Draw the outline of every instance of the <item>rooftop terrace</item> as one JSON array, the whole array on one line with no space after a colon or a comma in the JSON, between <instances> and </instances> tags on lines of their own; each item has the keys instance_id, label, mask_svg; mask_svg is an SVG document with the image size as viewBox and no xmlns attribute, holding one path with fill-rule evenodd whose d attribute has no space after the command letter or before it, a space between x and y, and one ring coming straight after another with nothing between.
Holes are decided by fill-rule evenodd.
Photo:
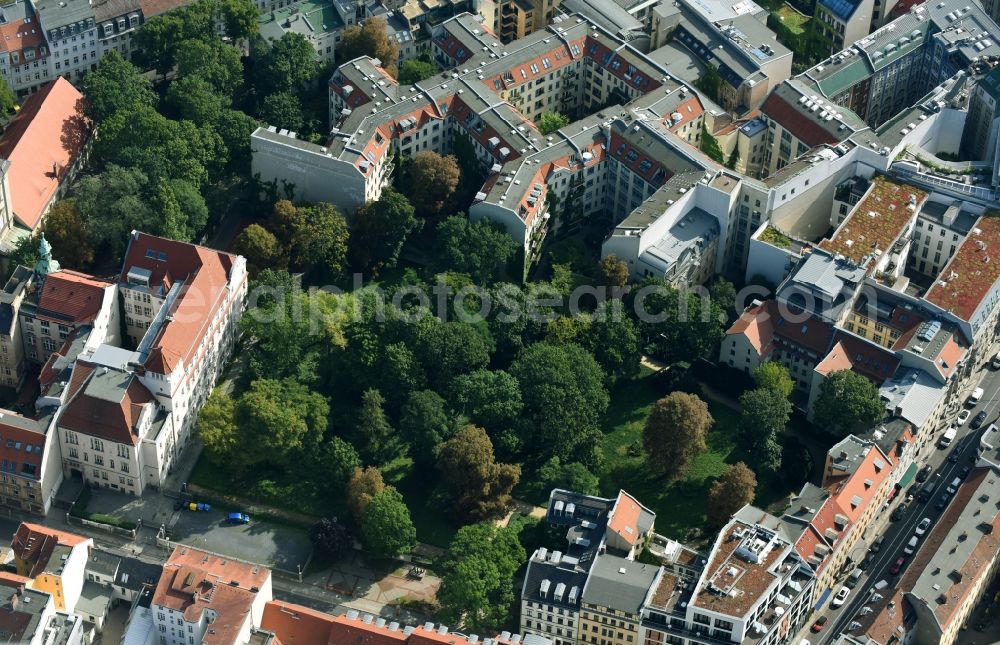
<instances>
[{"instance_id":1,"label":"rooftop terrace","mask_svg":"<svg viewBox=\"0 0 1000 645\"><path fill-rule=\"evenodd\" d=\"M835 232L832 238L822 241L819 246L832 253L841 255L859 265L873 253L876 258L889 250L913 220L928 196L926 192L908 184L893 181L883 176L875 178L865 196ZM869 266L869 273L874 270L877 263L873 261Z\"/></svg>"},{"instance_id":2,"label":"rooftop terrace","mask_svg":"<svg viewBox=\"0 0 1000 645\"><path fill-rule=\"evenodd\" d=\"M981 219L966 238L934 284L924 296L927 301L951 312L963 320L969 321L975 313L1000 276L1000 233L1000 212L990 211Z\"/></svg>"}]
</instances>

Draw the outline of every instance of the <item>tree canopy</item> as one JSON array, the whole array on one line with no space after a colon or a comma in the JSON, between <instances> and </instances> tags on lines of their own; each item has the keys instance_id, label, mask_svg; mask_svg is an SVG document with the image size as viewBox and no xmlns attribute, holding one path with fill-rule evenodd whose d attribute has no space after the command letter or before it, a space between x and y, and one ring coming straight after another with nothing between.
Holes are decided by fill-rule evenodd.
<instances>
[{"instance_id":1,"label":"tree canopy","mask_svg":"<svg viewBox=\"0 0 1000 645\"><path fill-rule=\"evenodd\" d=\"M707 434L714 421L705 402L695 395L683 392L673 392L654 403L643 431L643 445L649 465L656 471L673 479L684 478L693 459L707 448Z\"/></svg>"},{"instance_id":2,"label":"tree canopy","mask_svg":"<svg viewBox=\"0 0 1000 645\"><path fill-rule=\"evenodd\" d=\"M338 561L348 554L354 545L354 540L348 528L336 518L322 518L310 527L309 532L310 539L315 548L322 554L333 561Z\"/></svg>"},{"instance_id":3,"label":"tree canopy","mask_svg":"<svg viewBox=\"0 0 1000 645\"><path fill-rule=\"evenodd\" d=\"M96 123L100 124L112 115L120 111L131 112L141 107L155 107L157 98L148 79L130 62L124 59L117 50L112 49L100 59L97 69L87 73L82 82L82 92L86 99L86 113Z\"/></svg>"},{"instance_id":4,"label":"tree canopy","mask_svg":"<svg viewBox=\"0 0 1000 645\"><path fill-rule=\"evenodd\" d=\"M437 73L439 70L438 66L428 56L424 58L411 59L404 62L400 68L398 78L400 85L407 85L417 83L430 77Z\"/></svg>"},{"instance_id":5,"label":"tree canopy","mask_svg":"<svg viewBox=\"0 0 1000 645\"><path fill-rule=\"evenodd\" d=\"M785 366L775 361L769 361L762 364L754 370L753 377L758 388L763 388L773 390L785 397L790 396L794 388L794 382Z\"/></svg>"},{"instance_id":6,"label":"tree canopy","mask_svg":"<svg viewBox=\"0 0 1000 645\"><path fill-rule=\"evenodd\" d=\"M754 499L757 482L754 472L741 461L728 466L721 477L711 484L708 497L708 524L710 528L717 529L729 521L733 514Z\"/></svg>"},{"instance_id":7,"label":"tree canopy","mask_svg":"<svg viewBox=\"0 0 1000 645\"><path fill-rule=\"evenodd\" d=\"M479 285L491 284L509 261L517 255L520 247L500 225L489 220L483 219L472 223L463 215L456 215L444 219L438 224L435 239L435 257L439 270L451 270L467 274Z\"/></svg>"},{"instance_id":8,"label":"tree canopy","mask_svg":"<svg viewBox=\"0 0 1000 645\"><path fill-rule=\"evenodd\" d=\"M851 370L840 370L826 376L820 387L820 392L814 404L814 419L817 424L831 432L843 436L851 433L861 434L866 432L885 415L885 409L875 385L865 377Z\"/></svg>"},{"instance_id":9,"label":"tree canopy","mask_svg":"<svg viewBox=\"0 0 1000 645\"><path fill-rule=\"evenodd\" d=\"M452 501L452 511L461 521L491 519L502 516L511 502L511 492L520 479L521 469L516 465L497 463L494 456L493 445L484 429L468 424L452 438L442 444L439 451L437 466L441 474L441 480Z\"/></svg>"},{"instance_id":10,"label":"tree canopy","mask_svg":"<svg viewBox=\"0 0 1000 645\"><path fill-rule=\"evenodd\" d=\"M555 111L545 111L540 116L538 122L539 131L544 135L550 134L564 127L569 124L569 119L564 115Z\"/></svg>"},{"instance_id":11,"label":"tree canopy","mask_svg":"<svg viewBox=\"0 0 1000 645\"><path fill-rule=\"evenodd\" d=\"M378 200L368 202L356 211L352 218L350 230L351 241L349 251L352 265L358 270L377 272L382 268L395 266L404 243L410 234L419 229L421 223L416 217L414 208L407 198L391 189L385 189Z\"/></svg>"},{"instance_id":12,"label":"tree canopy","mask_svg":"<svg viewBox=\"0 0 1000 645\"><path fill-rule=\"evenodd\" d=\"M437 216L450 201L458 185L460 172L455 155L442 156L432 151L423 151L414 155L409 165L409 197L418 213L425 216Z\"/></svg>"},{"instance_id":13,"label":"tree canopy","mask_svg":"<svg viewBox=\"0 0 1000 645\"><path fill-rule=\"evenodd\" d=\"M781 464L781 447L779 436L783 433L791 414L792 406L788 399L778 390L760 387L743 393L740 398L742 410L737 439L758 471L777 471Z\"/></svg>"},{"instance_id":14,"label":"tree canopy","mask_svg":"<svg viewBox=\"0 0 1000 645\"><path fill-rule=\"evenodd\" d=\"M94 250L89 240L83 219L76 207L75 200L70 199L57 201L50 209L45 219L43 230L47 241L51 244L53 256L57 258L64 268L83 270L89 266L94 258Z\"/></svg>"},{"instance_id":15,"label":"tree canopy","mask_svg":"<svg viewBox=\"0 0 1000 645\"><path fill-rule=\"evenodd\" d=\"M390 76L397 77L397 62L399 55L399 46L397 41L388 34L387 24L383 18L370 18L365 20L360 24L347 27L344 31L341 41L338 45L338 51L343 60L350 60L362 56L368 56L379 60L386 71Z\"/></svg>"},{"instance_id":16,"label":"tree canopy","mask_svg":"<svg viewBox=\"0 0 1000 645\"><path fill-rule=\"evenodd\" d=\"M623 261L619 259L613 254L603 257L599 264L599 271L602 284L611 287L622 287L628 282L629 276L629 270L627 264Z\"/></svg>"},{"instance_id":17,"label":"tree canopy","mask_svg":"<svg viewBox=\"0 0 1000 645\"><path fill-rule=\"evenodd\" d=\"M377 555L388 557L394 557L409 551L416 545L416 533L409 512L399 492L392 488L386 488L372 497L364 509L364 517L361 529L361 539L366 549Z\"/></svg>"},{"instance_id":18,"label":"tree canopy","mask_svg":"<svg viewBox=\"0 0 1000 645\"><path fill-rule=\"evenodd\" d=\"M375 466L363 469L359 467L354 469L347 483L346 492L348 507L358 526L363 524L366 507L373 498L387 488L380 471Z\"/></svg>"}]
</instances>

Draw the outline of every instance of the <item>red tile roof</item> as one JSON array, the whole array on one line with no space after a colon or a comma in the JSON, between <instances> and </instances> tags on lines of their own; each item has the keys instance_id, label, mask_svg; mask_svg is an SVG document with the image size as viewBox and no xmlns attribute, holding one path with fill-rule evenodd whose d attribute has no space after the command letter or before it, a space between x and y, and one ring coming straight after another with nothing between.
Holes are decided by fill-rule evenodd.
<instances>
[{"instance_id":1,"label":"red tile roof","mask_svg":"<svg viewBox=\"0 0 1000 645\"><path fill-rule=\"evenodd\" d=\"M0 157L10 161L9 180L11 191L11 203L16 218L32 231L39 224L47 207L54 198L61 181L65 178L66 172L80 154L89 136L90 124L83 113L82 104L83 96L72 84L61 77L50 83L27 99L0 139Z\"/></svg>"},{"instance_id":2,"label":"red tile roof","mask_svg":"<svg viewBox=\"0 0 1000 645\"><path fill-rule=\"evenodd\" d=\"M126 284L128 271L136 266L151 271L150 288L155 291L162 288L158 295L165 295L173 281L184 280L182 290L174 302L170 318L160 329L145 364L146 368L157 373L169 374L182 359L188 366L192 364L199 344L206 335L209 326L228 293L228 282L234 259L233 255L204 247L154 236L144 233L134 232L127 250L120 279Z\"/></svg>"},{"instance_id":3,"label":"red tile roof","mask_svg":"<svg viewBox=\"0 0 1000 645\"><path fill-rule=\"evenodd\" d=\"M622 538L627 544L634 545L642 537L639 533L638 522L641 513L642 507L634 498L624 491L620 491L611 516L608 522L608 528Z\"/></svg>"},{"instance_id":4,"label":"red tile roof","mask_svg":"<svg viewBox=\"0 0 1000 645\"><path fill-rule=\"evenodd\" d=\"M93 321L100 311L106 289L111 286L111 283L96 279L86 274L63 270L48 275L44 279L36 313L37 318L50 320L61 323L77 324Z\"/></svg>"},{"instance_id":5,"label":"red tile roof","mask_svg":"<svg viewBox=\"0 0 1000 645\"><path fill-rule=\"evenodd\" d=\"M894 353L880 346L842 330L836 330L834 337L834 345L816 368L819 373L826 375L838 370L851 369L880 385L894 374L901 360Z\"/></svg>"},{"instance_id":6,"label":"red tile roof","mask_svg":"<svg viewBox=\"0 0 1000 645\"><path fill-rule=\"evenodd\" d=\"M0 25L0 52L21 52L25 50L35 50L36 56L41 57L40 47L46 44L43 30L35 23L26 23L23 18Z\"/></svg>"},{"instance_id":7,"label":"red tile roof","mask_svg":"<svg viewBox=\"0 0 1000 645\"><path fill-rule=\"evenodd\" d=\"M772 300L748 308L732 326L726 331L727 335L734 334L744 334L761 358L770 352L774 329L772 312L777 310L776 303Z\"/></svg>"},{"instance_id":8,"label":"red tile roof","mask_svg":"<svg viewBox=\"0 0 1000 645\"><path fill-rule=\"evenodd\" d=\"M772 91L761 107L761 112L781 125L784 129L789 131L794 137L809 147L825 144L835 145L840 141L822 128L816 126L811 119L777 93Z\"/></svg>"},{"instance_id":9,"label":"red tile roof","mask_svg":"<svg viewBox=\"0 0 1000 645\"><path fill-rule=\"evenodd\" d=\"M106 372L106 368L93 368L86 383L64 407L58 422L60 427L117 443L137 445L139 441L137 425L146 406L152 403L153 397L134 373L118 371ZM99 392L92 391L90 385L96 377L103 379L111 377L114 383L102 384Z\"/></svg>"},{"instance_id":10,"label":"red tile roof","mask_svg":"<svg viewBox=\"0 0 1000 645\"><path fill-rule=\"evenodd\" d=\"M33 579L44 571L55 547L60 546L74 547L89 542L89 538L32 523L22 522L18 528L12 540L11 547L16 557L27 566L27 575Z\"/></svg>"},{"instance_id":11,"label":"red tile roof","mask_svg":"<svg viewBox=\"0 0 1000 645\"><path fill-rule=\"evenodd\" d=\"M980 218L972 232L967 236L939 277L925 295L925 300L953 313L964 321L969 321L1000 276L1000 214L990 212Z\"/></svg>"},{"instance_id":12,"label":"red tile roof","mask_svg":"<svg viewBox=\"0 0 1000 645\"><path fill-rule=\"evenodd\" d=\"M250 617L250 610L258 592L270 580L270 570L264 567L236 561L189 547L176 547L165 565L152 600L153 604L181 612L188 622L197 622L206 610L212 610L216 616L209 631L202 642L208 645L234 644L240 629Z\"/></svg>"}]
</instances>

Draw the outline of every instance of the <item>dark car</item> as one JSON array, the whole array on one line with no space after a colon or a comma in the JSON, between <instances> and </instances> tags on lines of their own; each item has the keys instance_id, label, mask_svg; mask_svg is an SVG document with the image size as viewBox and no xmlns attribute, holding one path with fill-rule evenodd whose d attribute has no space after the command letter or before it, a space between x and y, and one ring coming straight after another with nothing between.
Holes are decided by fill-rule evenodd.
<instances>
[{"instance_id":1,"label":"dark car","mask_svg":"<svg viewBox=\"0 0 1000 645\"><path fill-rule=\"evenodd\" d=\"M971 469L969 466L963 466L960 472L960 477L965 478L969 473Z\"/></svg>"},{"instance_id":2,"label":"dark car","mask_svg":"<svg viewBox=\"0 0 1000 645\"><path fill-rule=\"evenodd\" d=\"M981 427L986 420L987 416L987 413L984 409L977 414L970 423L970 427L973 429L977 429Z\"/></svg>"},{"instance_id":3,"label":"dark car","mask_svg":"<svg viewBox=\"0 0 1000 645\"><path fill-rule=\"evenodd\" d=\"M890 566L889 571L891 575L898 575L905 563L907 557L901 556Z\"/></svg>"},{"instance_id":4,"label":"dark car","mask_svg":"<svg viewBox=\"0 0 1000 645\"><path fill-rule=\"evenodd\" d=\"M240 512L229 512L225 521L229 524L249 524L251 520L250 516L248 514Z\"/></svg>"},{"instance_id":5,"label":"dark car","mask_svg":"<svg viewBox=\"0 0 1000 645\"><path fill-rule=\"evenodd\" d=\"M824 627L828 620L828 616L820 616L813 624L811 627L811 633L819 633Z\"/></svg>"},{"instance_id":6,"label":"dark car","mask_svg":"<svg viewBox=\"0 0 1000 645\"><path fill-rule=\"evenodd\" d=\"M948 461L952 463L957 463L960 458L960 449L956 448L949 456Z\"/></svg>"},{"instance_id":7,"label":"dark car","mask_svg":"<svg viewBox=\"0 0 1000 645\"><path fill-rule=\"evenodd\" d=\"M923 482L927 480L930 475L932 471L931 465L926 465L920 469L916 475L916 481Z\"/></svg>"},{"instance_id":8,"label":"dark car","mask_svg":"<svg viewBox=\"0 0 1000 645\"><path fill-rule=\"evenodd\" d=\"M942 510L946 508L950 500L950 495L945 494L940 497L938 503L934 506L938 510Z\"/></svg>"},{"instance_id":9,"label":"dark car","mask_svg":"<svg viewBox=\"0 0 1000 645\"><path fill-rule=\"evenodd\" d=\"M858 565L858 568L865 572L870 567L875 556L872 552L868 552L863 559Z\"/></svg>"},{"instance_id":10,"label":"dark car","mask_svg":"<svg viewBox=\"0 0 1000 645\"><path fill-rule=\"evenodd\" d=\"M908 506L905 504L899 504L893 511L890 517L891 521L898 521L901 519L908 509Z\"/></svg>"}]
</instances>

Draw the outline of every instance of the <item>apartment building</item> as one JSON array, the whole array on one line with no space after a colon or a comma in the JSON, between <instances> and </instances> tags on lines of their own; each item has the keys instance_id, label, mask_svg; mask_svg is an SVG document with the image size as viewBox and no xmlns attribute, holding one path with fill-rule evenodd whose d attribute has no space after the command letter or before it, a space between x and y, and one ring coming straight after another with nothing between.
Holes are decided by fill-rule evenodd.
<instances>
[{"instance_id":1,"label":"apartment building","mask_svg":"<svg viewBox=\"0 0 1000 645\"><path fill-rule=\"evenodd\" d=\"M87 72L96 69L100 51L97 40L98 36L97 22L94 10L88 0L39 0L33 3L41 28L44 32L51 54L48 60L50 64L49 73L53 76L61 76L73 82L79 82Z\"/></svg>"},{"instance_id":2,"label":"apartment building","mask_svg":"<svg viewBox=\"0 0 1000 645\"><path fill-rule=\"evenodd\" d=\"M261 36L267 40L274 41L280 39L285 33L296 33L306 37L316 50L319 62L333 62L336 48L336 43L340 41L345 25L334 7L334 2L315 2L307 0L292 4L283 8L274 8L262 14L259 19Z\"/></svg>"},{"instance_id":3,"label":"apartment building","mask_svg":"<svg viewBox=\"0 0 1000 645\"><path fill-rule=\"evenodd\" d=\"M91 551L85 569L86 581L85 585L93 585L99 587L109 596L112 603L123 602L131 604L143 594L151 595L157 585L163 569L159 564L150 564L138 558L117 555L95 546Z\"/></svg>"},{"instance_id":4,"label":"apartment building","mask_svg":"<svg viewBox=\"0 0 1000 645\"><path fill-rule=\"evenodd\" d=\"M651 50L663 47L666 54L658 53L651 54L661 60L691 56L699 73L709 64L716 68L721 79L717 102L727 111L742 114L759 107L772 89L792 74L792 52L779 42L774 33L765 24L767 13L754 3L693 2L682 0L674 3L658 3L652 10ZM685 76L677 66L673 72L682 74L685 81L694 82L698 78L693 74Z\"/></svg>"},{"instance_id":5,"label":"apartment building","mask_svg":"<svg viewBox=\"0 0 1000 645\"><path fill-rule=\"evenodd\" d=\"M187 443L198 412L217 381L235 345L239 320L246 306L248 280L244 257L133 231L124 259L118 286L124 308L126 336L133 342L139 338L133 363L141 365L143 369L135 370L140 382L169 417L169 427L176 437L174 452L179 453Z\"/></svg>"},{"instance_id":6,"label":"apartment building","mask_svg":"<svg viewBox=\"0 0 1000 645\"><path fill-rule=\"evenodd\" d=\"M154 636L161 645L190 645L200 643L208 645L241 645L248 642L252 631L259 628L266 603L272 600L272 583L270 569L184 546L177 546L165 563L150 606L155 628Z\"/></svg>"},{"instance_id":7,"label":"apartment building","mask_svg":"<svg viewBox=\"0 0 1000 645\"><path fill-rule=\"evenodd\" d=\"M998 104L1000 100L1000 67L995 67L982 76L972 89L969 98L968 114L963 135L962 149L972 159L992 161L996 158L995 142L998 134L1000 111Z\"/></svg>"},{"instance_id":8,"label":"apartment building","mask_svg":"<svg viewBox=\"0 0 1000 645\"><path fill-rule=\"evenodd\" d=\"M651 592L656 587L663 570L659 565L646 564L611 555L599 555L595 561L583 590L580 608L580 619L577 642L604 645L625 645L640 642L642 611Z\"/></svg>"},{"instance_id":9,"label":"apartment building","mask_svg":"<svg viewBox=\"0 0 1000 645\"><path fill-rule=\"evenodd\" d=\"M999 27L978 5L946 0L942 2L916 5L907 13L869 35L867 29L856 37L846 38L843 45L832 50L832 56L796 78L811 87L809 92L852 111L873 127L881 125L903 110L916 103L933 89L978 59L989 59L1000 54Z\"/></svg>"},{"instance_id":10,"label":"apartment building","mask_svg":"<svg viewBox=\"0 0 1000 645\"><path fill-rule=\"evenodd\" d=\"M847 45L868 35L875 17L874 6L875 0L821 0L815 4L813 19L818 34L825 42L831 54L841 51Z\"/></svg>"},{"instance_id":11,"label":"apartment building","mask_svg":"<svg viewBox=\"0 0 1000 645\"><path fill-rule=\"evenodd\" d=\"M11 89L19 97L23 97L38 90L50 81L48 59L51 53L33 6L26 0L3 5L0 9L0 56L0 74Z\"/></svg>"},{"instance_id":12,"label":"apartment building","mask_svg":"<svg viewBox=\"0 0 1000 645\"><path fill-rule=\"evenodd\" d=\"M706 565L694 578L669 574L662 575L643 610L642 642L651 645L693 645L708 642L738 642L770 645L785 642L787 634L794 634L805 622L811 610L814 580L812 572L796 552L779 519L751 506L746 506L735 514L714 540Z\"/></svg>"},{"instance_id":13,"label":"apartment building","mask_svg":"<svg viewBox=\"0 0 1000 645\"><path fill-rule=\"evenodd\" d=\"M40 226L53 203L63 196L84 162L88 148L90 126L81 108L82 94L63 78L43 84L40 90L25 101L0 138L0 249L10 250L26 230L31 233Z\"/></svg>"},{"instance_id":14,"label":"apartment building","mask_svg":"<svg viewBox=\"0 0 1000 645\"><path fill-rule=\"evenodd\" d=\"M30 580L24 584L34 590L47 593L51 596L56 610L71 613L75 610L84 582L84 569L94 540L40 525L22 522L12 538L11 547L16 574Z\"/></svg>"},{"instance_id":15,"label":"apartment building","mask_svg":"<svg viewBox=\"0 0 1000 645\"><path fill-rule=\"evenodd\" d=\"M554 526L567 529L567 544L563 550L540 548L531 555L521 592L521 630L527 634L539 634L551 640L554 645L574 645L581 643L617 642L620 621L622 643L637 638L634 606L628 628L624 625L625 617L601 602L607 572L625 567L639 572L634 559L653 535L654 514L622 490L616 499L599 498L556 489L550 495L546 520ZM602 580L593 583L589 602L585 593L599 561L608 558L600 567ZM632 585L633 577L616 574L625 585ZM656 568L643 568L640 575L647 576ZM633 589L630 596L634 600L639 594ZM616 628L609 633L609 619Z\"/></svg>"},{"instance_id":16,"label":"apartment building","mask_svg":"<svg viewBox=\"0 0 1000 645\"><path fill-rule=\"evenodd\" d=\"M31 645L40 645L60 642L50 637L58 635L63 636L52 626L62 626L68 621L71 628L65 632L65 645L82 645L81 620L71 614L57 613L52 596L47 593L30 588L30 579L10 573L5 572L0 575L0 622L9 641Z\"/></svg>"},{"instance_id":17,"label":"apartment building","mask_svg":"<svg viewBox=\"0 0 1000 645\"><path fill-rule=\"evenodd\" d=\"M97 0L92 3L95 21L97 25L98 49L98 61L109 51L116 50L125 60L130 60L134 51L131 41L132 34L144 23L143 9L141 0Z\"/></svg>"},{"instance_id":18,"label":"apartment building","mask_svg":"<svg viewBox=\"0 0 1000 645\"><path fill-rule=\"evenodd\" d=\"M30 418L9 410L0 410L0 457L2 461L0 468L0 503L8 508L43 516L49 511L58 487L62 480L62 475L56 462L59 454L59 441L52 435L52 414L46 413L36 418Z\"/></svg>"}]
</instances>

